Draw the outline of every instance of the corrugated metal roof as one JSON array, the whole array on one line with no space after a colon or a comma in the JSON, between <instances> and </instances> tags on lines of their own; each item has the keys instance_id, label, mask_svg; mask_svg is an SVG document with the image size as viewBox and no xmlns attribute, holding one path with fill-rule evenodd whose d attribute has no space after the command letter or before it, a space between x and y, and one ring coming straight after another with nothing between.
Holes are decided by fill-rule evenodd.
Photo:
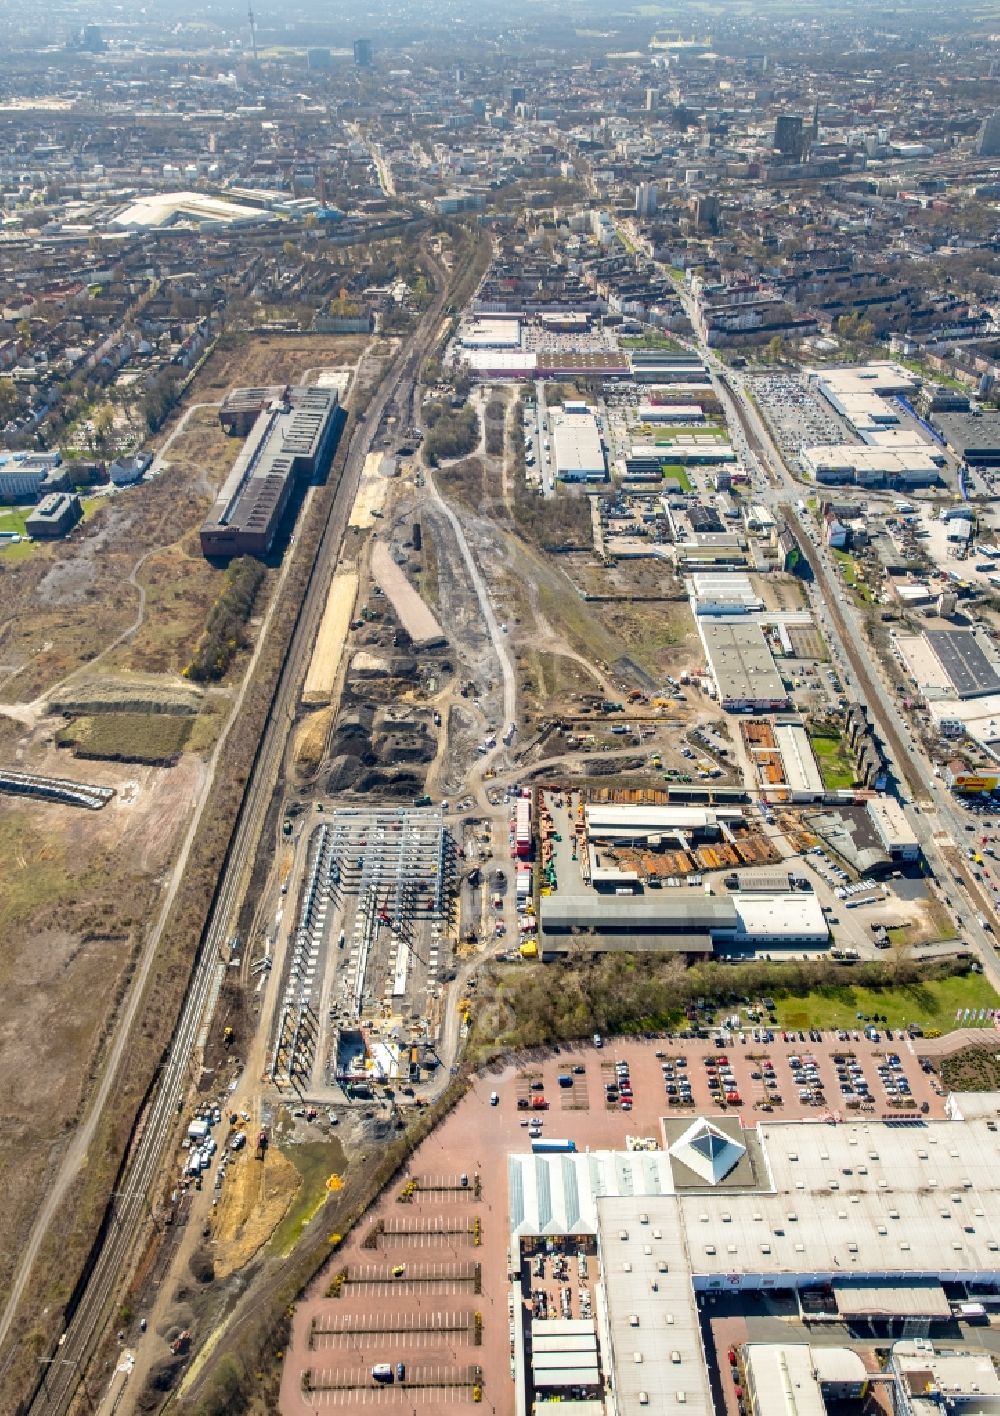
<instances>
[{"instance_id":1,"label":"corrugated metal roof","mask_svg":"<svg viewBox=\"0 0 1000 1416\"><path fill-rule=\"evenodd\" d=\"M564 928L576 927L600 929L612 926L619 928L682 928L693 925L734 929L738 921L736 906L731 896L707 896L693 891L661 891L658 897L632 895L625 901L621 897L560 895L543 897L540 903L542 928Z\"/></svg>"}]
</instances>

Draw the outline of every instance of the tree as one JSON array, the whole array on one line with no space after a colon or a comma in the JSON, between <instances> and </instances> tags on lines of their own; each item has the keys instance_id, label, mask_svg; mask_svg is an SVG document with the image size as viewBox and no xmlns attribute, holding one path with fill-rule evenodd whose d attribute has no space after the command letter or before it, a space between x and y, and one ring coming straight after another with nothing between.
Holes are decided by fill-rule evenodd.
<instances>
[{"instance_id":1,"label":"tree","mask_svg":"<svg viewBox=\"0 0 1000 1416\"><path fill-rule=\"evenodd\" d=\"M425 310L431 302L431 292L426 276L420 274L414 283L412 300L418 310Z\"/></svg>"},{"instance_id":2,"label":"tree","mask_svg":"<svg viewBox=\"0 0 1000 1416\"><path fill-rule=\"evenodd\" d=\"M97 411L93 419L93 432L94 442L98 450L105 452L114 427L115 417L114 410L110 403L104 403Z\"/></svg>"},{"instance_id":3,"label":"tree","mask_svg":"<svg viewBox=\"0 0 1000 1416\"><path fill-rule=\"evenodd\" d=\"M19 401L17 391L12 378L0 378L0 425L6 423L13 415L17 409Z\"/></svg>"},{"instance_id":4,"label":"tree","mask_svg":"<svg viewBox=\"0 0 1000 1416\"><path fill-rule=\"evenodd\" d=\"M171 373L164 371L153 380L146 390L143 401L143 409L147 427L151 433L158 430L176 405L178 398L178 386Z\"/></svg>"},{"instance_id":5,"label":"tree","mask_svg":"<svg viewBox=\"0 0 1000 1416\"><path fill-rule=\"evenodd\" d=\"M16 331L18 338L26 350L30 349L33 341L31 325L29 319L23 319L17 322Z\"/></svg>"},{"instance_id":6,"label":"tree","mask_svg":"<svg viewBox=\"0 0 1000 1416\"><path fill-rule=\"evenodd\" d=\"M780 361L783 357L785 348L784 341L781 335L776 334L768 342L767 349L770 360L775 363Z\"/></svg>"}]
</instances>

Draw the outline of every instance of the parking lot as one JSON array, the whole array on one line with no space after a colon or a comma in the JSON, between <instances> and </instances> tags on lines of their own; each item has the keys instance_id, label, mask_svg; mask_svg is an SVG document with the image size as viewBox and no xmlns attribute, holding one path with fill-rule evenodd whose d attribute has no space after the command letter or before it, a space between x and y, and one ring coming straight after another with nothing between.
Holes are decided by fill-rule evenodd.
<instances>
[{"instance_id":1,"label":"parking lot","mask_svg":"<svg viewBox=\"0 0 1000 1416\"><path fill-rule=\"evenodd\" d=\"M532 1136L573 1139L578 1150L625 1149L628 1136L663 1145L661 1117L736 1114L750 1127L763 1115L770 1121L801 1118L832 1122L860 1117L942 1117L943 1101L935 1076L922 1070L915 1041L859 1022L849 1035L746 1027L729 1031L722 1047L712 1038L659 1037L647 1040L609 1040L601 1047L558 1048L476 1079L465 1099L415 1153L406 1173L363 1218L297 1307L282 1386L281 1409L287 1415L328 1407L389 1406L401 1411L441 1405L503 1411L511 1407L510 1286L508 1277L507 1154L529 1149ZM537 1303L554 1316L584 1313L596 1272L592 1260L571 1253L557 1273L550 1261L526 1278L525 1322ZM376 1362L404 1363L405 1378L380 1387L370 1375ZM473 1400L473 1385L481 1385L481 1404Z\"/></svg>"},{"instance_id":2,"label":"parking lot","mask_svg":"<svg viewBox=\"0 0 1000 1416\"><path fill-rule=\"evenodd\" d=\"M421 1364L420 1368L414 1368L415 1384L406 1387L405 1398L399 1387L373 1385L369 1378L366 1384L360 1384L367 1376L367 1372L358 1372L359 1386L340 1389L330 1388L325 1384L338 1380L339 1376L335 1369L317 1368L317 1391L311 1393L311 1409L393 1407L398 1410L429 1406L436 1409L441 1406L476 1409L469 1394L470 1386L445 1386L444 1381L451 1379L451 1369L442 1365Z\"/></svg>"},{"instance_id":3,"label":"parking lot","mask_svg":"<svg viewBox=\"0 0 1000 1416\"><path fill-rule=\"evenodd\" d=\"M800 455L804 446L826 446L858 442L857 437L849 427L799 375L786 373L755 376L750 385L753 396L765 417L787 462L796 470L801 470Z\"/></svg>"},{"instance_id":4,"label":"parking lot","mask_svg":"<svg viewBox=\"0 0 1000 1416\"><path fill-rule=\"evenodd\" d=\"M563 352L568 354L617 352L618 341L614 331L595 326L586 333L576 332L563 332L547 329L539 322L531 321L522 325L521 348L531 351L538 350Z\"/></svg>"}]
</instances>

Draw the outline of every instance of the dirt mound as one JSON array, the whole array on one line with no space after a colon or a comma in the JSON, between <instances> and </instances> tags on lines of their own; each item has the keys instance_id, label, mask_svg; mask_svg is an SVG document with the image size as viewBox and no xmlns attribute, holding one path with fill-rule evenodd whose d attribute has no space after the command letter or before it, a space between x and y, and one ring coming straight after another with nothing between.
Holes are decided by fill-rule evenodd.
<instances>
[{"instance_id":1,"label":"dirt mound","mask_svg":"<svg viewBox=\"0 0 1000 1416\"><path fill-rule=\"evenodd\" d=\"M301 1182L297 1168L276 1146L267 1149L263 1163L245 1155L229 1172L214 1217L213 1229L215 1277L222 1280L246 1264L269 1238L285 1214Z\"/></svg>"},{"instance_id":2,"label":"dirt mound","mask_svg":"<svg viewBox=\"0 0 1000 1416\"><path fill-rule=\"evenodd\" d=\"M296 768L308 773L316 770L321 762L334 716L333 707L319 710L307 716L299 726L297 730L293 755Z\"/></svg>"},{"instance_id":3,"label":"dirt mound","mask_svg":"<svg viewBox=\"0 0 1000 1416\"><path fill-rule=\"evenodd\" d=\"M126 712L194 715L199 712L203 698L201 690L168 677L133 675L126 678L97 678L81 681L57 693L48 703L48 711L69 716L84 716L102 713Z\"/></svg>"},{"instance_id":4,"label":"dirt mound","mask_svg":"<svg viewBox=\"0 0 1000 1416\"><path fill-rule=\"evenodd\" d=\"M359 757L348 754L341 754L333 759L327 779L327 790L329 794L334 795L353 789L364 769Z\"/></svg>"},{"instance_id":5,"label":"dirt mound","mask_svg":"<svg viewBox=\"0 0 1000 1416\"><path fill-rule=\"evenodd\" d=\"M359 777L354 786L354 790L366 794L378 795L389 798L415 796L423 794L425 778L423 773L417 773L403 770L397 772L374 769Z\"/></svg>"}]
</instances>

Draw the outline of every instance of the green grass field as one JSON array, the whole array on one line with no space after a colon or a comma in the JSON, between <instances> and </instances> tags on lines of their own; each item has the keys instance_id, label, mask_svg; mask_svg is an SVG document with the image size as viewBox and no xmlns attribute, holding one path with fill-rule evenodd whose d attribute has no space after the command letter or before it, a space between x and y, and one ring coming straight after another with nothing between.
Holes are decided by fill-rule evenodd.
<instances>
[{"instance_id":1,"label":"green grass field","mask_svg":"<svg viewBox=\"0 0 1000 1416\"><path fill-rule=\"evenodd\" d=\"M191 731L193 719L188 715L133 713L124 712L99 714L72 720L57 734L58 746L77 748L83 756L154 764L174 762L183 750Z\"/></svg>"},{"instance_id":2,"label":"green grass field","mask_svg":"<svg viewBox=\"0 0 1000 1416\"><path fill-rule=\"evenodd\" d=\"M91 518L98 512L106 507L109 502L109 498L105 496L81 496L81 504L84 522Z\"/></svg>"},{"instance_id":3,"label":"green grass field","mask_svg":"<svg viewBox=\"0 0 1000 1416\"><path fill-rule=\"evenodd\" d=\"M16 543L8 543L0 550L1 564L8 564L29 558L39 550L39 543L23 540Z\"/></svg>"},{"instance_id":4,"label":"green grass field","mask_svg":"<svg viewBox=\"0 0 1000 1416\"><path fill-rule=\"evenodd\" d=\"M27 507L12 507L0 512L0 532L19 535L23 538L27 538L26 519L33 508ZM16 543L0 542L0 555L3 563L8 564L30 557L38 548L35 543L24 539Z\"/></svg>"},{"instance_id":5,"label":"green grass field","mask_svg":"<svg viewBox=\"0 0 1000 1416\"><path fill-rule=\"evenodd\" d=\"M648 332L640 336L622 336L619 342L621 346L626 349L652 350L670 352L684 352L684 346L669 336Z\"/></svg>"},{"instance_id":6,"label":"green grass field","mask_svg":"<svg viewBox=\"0 0 1000 1416\"><path fill-rule=\"evenodd\" d=\"M899 1028L915 1023L928 1031L947 1032L963 1024L955 1018L960 1009L989 1009L1000 1006L1000 999L986 980L979 974L971 973L921 983L878 989L855 987L848 984L826 986L800 996L774 994L779 1027L810 1028L858 1028L858 1013L885 1016L890 1027Z\"/></svg>"},{"instance_id":7,"label":"green grass field","mask_svg":"<svg viewBox=\"0 0 1000 1416\"><path fill-rule=\"evenodd\" d=\"M853 786L855 779L855 768L846 741L841 734L836 737L810 732L810 740L824 785L829 790L842 790Z\"/></svg>"},{"instance_id":8,"label":"green grass field","mask_svg":"<svg viewBox=\"0 0 1000 1416\"><path fill-rule=\"evenodd\" d=\"M833 554L835 559L841 568L845 582L850 589L856 601L860 603L871 603L874 597L871 590L859 573L859 568L856 558L846 551L834 549Z\"/></svg>"},{"instance_id":9,"label":"green grass field","mask_svg":"<svg viewBox=\"0 0 1000 1416\"><path fill-rule=\"evenodd\" d=\"M969 392L969 386L951 376L931 368L919 360L910 358L900 358L899 362L906 368L919 375L924 379L934 383L938 383L950 388L965 392Z\"/></svg>"},{"instance_id":10,"label":"green grass field","mask_svg":"<svg viewBox=\"0 0 1000 1416\"><path fill-rule=\"evenodd\" d=\"M703 426L670 429L656 428L651 430L655 445L668 447L675 442L683 440L685 445L704 445L708 446L724 441L726 436L724 430L718 426ZM649 425L641 425L639 431L642 436L649 436L648 432L643 433L642 428L649 429Z\"/></svg>"},{"instance_id":11,"label":"green grass field","mask_svg":"<svg viewBox=\"0 0 1000 1416\"><path fill-rule=\"evenodd\" d=\"M346 1158L343 1148L337 1139L324 1142L308 1142L283 1147L283 1154L292 1161L301 1178L301 1184L283 1219L272 1236L270 1247L279 1254L288 1254L309 1222L324 1202L328 1193L327 1182L332 1174L343 1176L346 1168Z\"/></svg>"},{"instance_id":12,"label":"green grass field","mask_svg":"<svg viewBox=\"0 0 1000 1416\"><path fill-rule=\"evenodd\" d=\"M0 532L19 534L23 536L27 535L26 526L26 519L33 508L12 507L0 513Z\"/></svg>"},{"instance_id":13,"label":"green grass field","mask_svg":"<svg viewBox=\"0 0 1000 1416\"><path fill-rule=\"evenodd\" d=\"M680 464L665 463L660 467L664 477L674 479L678 482L680 490L684 492L692 492L692 485L686 469Z\"/></svg>"}]
</instances>

